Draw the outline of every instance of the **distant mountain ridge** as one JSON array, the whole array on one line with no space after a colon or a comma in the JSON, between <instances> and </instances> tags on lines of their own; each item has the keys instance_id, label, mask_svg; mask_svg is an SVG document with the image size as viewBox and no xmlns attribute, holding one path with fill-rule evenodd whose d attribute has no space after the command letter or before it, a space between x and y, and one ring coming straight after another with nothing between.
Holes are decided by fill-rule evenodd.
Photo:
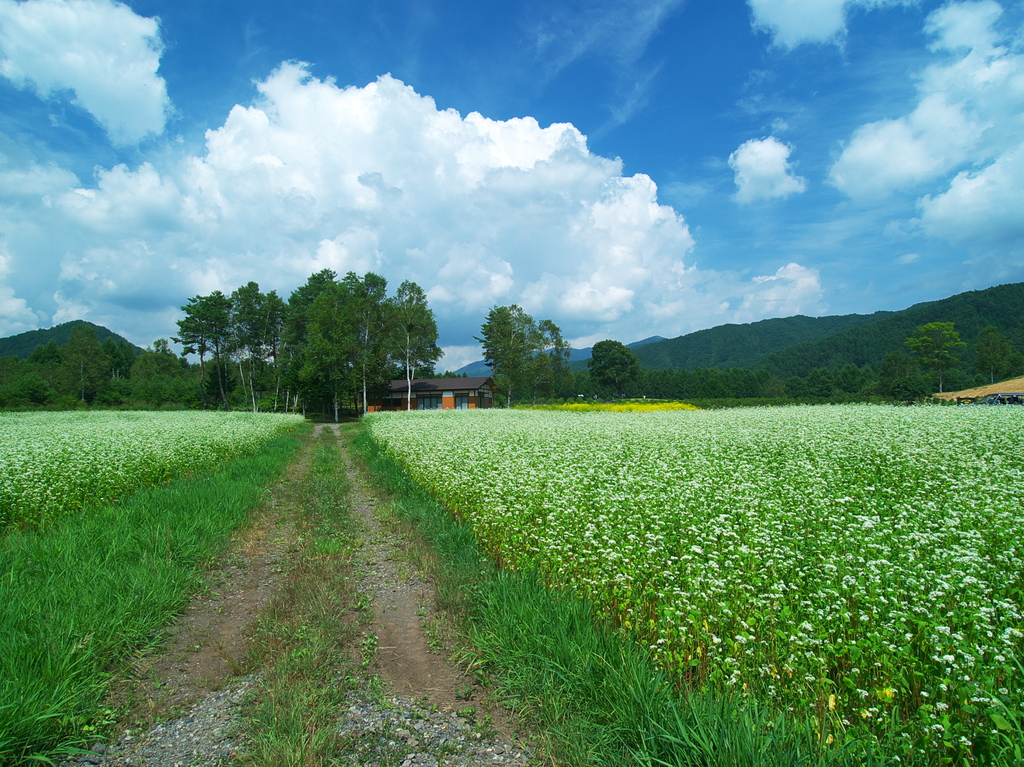
<instances>
[{"instance_id":1,"label":"distant mountain ridge","mask_svg":"<svg viewBox=\"0 0 1024 767\"><path fill-rule=\"evenodd\" d=\"M780 377L805 376L814 368L838 369L848 365L878 364L888 353L905 351L904 342L919 326L931 322L951 322L969 347L961 357L969 362L973 360L973 342L980 330L989 325L995 326L1019 348L1024 345L1024 283L1011 283L980 290L964 292L944 299L916 304L899 311L881 311L868 315L855 314L818 317L799 316L772 319L741 325L728 324L649 344L634 350L643 367L656 369L733 368L763 368Z\"/></svg>"},{"instance_id":2,"label":"distant mountain ridge","mask_svg":"<svg viewBox=\"0 0 1024 767\"><path fill-rule=\"evenodd\" d=\"M109 338L117 342L127 342L139 355L143 350L107 328L84 320L75 320L60 324L48 329L40 329L29 331L0 339L0 357L14 356L25 360L37 346L46 344L53 338L59 347L66 344L76 326L85 325L92 327L96 333L97 339L101 344Z\"/></svg>"},{"instance_id":3,"label":"distant mountain ridge","mask_svg":"<svg viewBox=\"0 0 1024 767\"><path fill-rule=\"evenodd\" d=\"M727 324L695 332L649 345L634 351L643 367L655 369L742 368L754 367L769 355L796 344L810 342L847 329L875 321L892 312L878 312L871 315L852 314L815 317L800 315L783 318L773 318L747 324Z\"/></svg>"},{"instance_id":4,"label":"distant mountain ridge","mask_svg":"<svg viewBox=\"0 0 1024 767\"><path fill-rule=\"evenodd\" d=\"M781 377L804 376L814 368L828 368L837 369L849 364L859 365L877 364L890 352L906 352L904 342L919 326L932 322L952 322L960 336L969 346L957 355L967 364L974 363L974 343L980 331L989 325L994 326L1011 341L1016 349L1024 348L1024 283L1011 283L981 290L969 291L935 301L919 303L901 311L882 313L875 321L837 331L825 337L795 344L765 356L760 366Z\"/></svg>"},{"instance_id":5,"label":"distant mountain ridge","mask_svg":"<svg viewBox=\"0 0 1024 767\"><path fill-rule=\"evenodd\" d=\"M491 370L484 360L479 360L467 364L454 372L458 374L464 374L468 376L491 376ZM583 363L591 357L592 347L578 349L572 348L570 352L569 362L572 369L578 369L586 366L573 363ZM665 340L662 336L652 336L645 339L625 345L632 348Z\"/></svg>"}]
</instances>

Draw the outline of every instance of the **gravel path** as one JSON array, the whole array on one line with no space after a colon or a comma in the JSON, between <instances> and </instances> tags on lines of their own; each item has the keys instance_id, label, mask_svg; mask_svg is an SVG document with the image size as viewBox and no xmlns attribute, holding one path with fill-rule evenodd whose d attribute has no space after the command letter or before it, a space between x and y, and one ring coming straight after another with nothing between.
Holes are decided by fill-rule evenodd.
<instances>
[{"instance_id":1,"label":"gravel path","mask_svg":"<svg viewBox=\"0 0 1024 767\"><path fill-rule=\"evenodd\" d=\"M369 678L338 713L338 732L344 756L333 763L371 767L523 767L532 763L530 750L508 734L507 716L476 698L479 692L457 667L431 648L424 625L433 615L434 594L432 586L413 571L404 553L404 543L392 525L383 524L377 514L379 503L348 451L338 425L317 426L314 438L327 427L339 438L351 481L353 516L365 529L356 584L372 601L375 620L369 629L377 643L376 661L371 670L381 679L375 686ZM225 678L221 690L201 695L160 722L139 730L126 730L114 741L95 744L90 752L63 762L60 767L212 767L235 764L244 758L246 743L239 729L239 705L260 676L257 669L242 677ZM234 564L220 573L222 587L231 599L197 601L188 612L188 621L201 620L204 610L215 611L220 621L236 604L246 611L247 619L234 621L240 636L248 634L254 621L253 600L244 598L244 572L267 565L260 557L271 557L276 566L282 554L282 546L249 547L244 568ZM187 685L190 663L178 653L172 685ZM193 650L198 658L208 650L201 641ZM259 588L267 590L267 579L258 579ZM225 642L221 631L214 641ZM182 701L171 689L171 698ZM167 662L160 655L154 663Z\"/></svg>"}]
</instances>

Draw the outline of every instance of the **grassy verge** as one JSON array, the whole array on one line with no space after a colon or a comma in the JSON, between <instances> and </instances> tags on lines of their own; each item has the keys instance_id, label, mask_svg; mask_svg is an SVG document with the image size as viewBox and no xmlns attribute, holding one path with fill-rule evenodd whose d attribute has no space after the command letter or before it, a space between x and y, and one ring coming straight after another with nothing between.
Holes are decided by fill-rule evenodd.
<instances>
[{"instance_id":1,"label":"grassy verge","mask_svg":"<svg viewBox=\"0 0 1024 767\"><path fill-rule=\"evenodd\" d=\"M471 529L456 520L393 464L364 433L353 443L381 485L393 494L396 513L420 532L437 553L432 574L442 609L446 609L460 626L467 641L462 653L467 664L496 687L498 694L543 735L545 750L554 763L569 765L775 766L877 763L868 746L857 744L841 751L822 749L812 717L780 716L756 705L699 691L681 692L677 684L658 671L644 647L602 624L590 605L544 587L530 576L501 571L477 549Z\"/></svg>"},{"instance_id":2,"label":"grassy verge","mask_svg":"<svg viewBox=\"0 0 1024 767\"><path fill-rule=\"evenodd\" d=\"M103 707L112 668L146 643L202 584L201 570L222 551L233 531L245 522L264 495L264 487L277 477L295 452L296 437L286 436L273 440L257 454L234 463L213 474L178 480L137 494L113 506L93 510L41 532L14 532L0 540L0 717L0 764L22 764L60 755L88 742L109 722L113 713Z\"/></svg>"},{"instance_id":3,"label":"grassy verge","mask_svg":"<svg viewBox=\"0 0 1024 767\"><path fill-rule=\"evenodd\" d=\"M308 476L294 485L293 495L285 501L299 537L298 551L291 553L286 581L259 623L254 658L264 671L245 707L244 729L250 744L243 763L257 767L327 764L347 748L336 727L338 710L359 680L358 663L348 652L364 623L371 619L369 600L360 600L352 588L353 555L358 541L353 530L348 493L349 487L334 436L325 435L314 449Z\"/></svg>"}]
</instances>

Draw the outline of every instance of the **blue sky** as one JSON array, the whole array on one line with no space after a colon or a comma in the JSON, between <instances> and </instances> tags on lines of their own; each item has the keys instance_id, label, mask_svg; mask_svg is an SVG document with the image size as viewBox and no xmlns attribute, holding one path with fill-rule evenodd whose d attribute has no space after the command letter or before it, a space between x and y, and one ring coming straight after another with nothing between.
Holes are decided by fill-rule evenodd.
<instances>
[{"instance_id":1,"label":"blue sky","mask_svg":"<svg viewBox=\"0 0 1024 767\"><path fill-rule=\"evenodd\" d=\"M892 309L1024 278L1024 9L1010 0L939 3L922 0L594 0L588 2L330 1L206 0L0 0L0 336L79 318L105 325L142 345L174 334L181 306L192 295L232 290L250 280L286 296L316 270L377 271L393 285L412 278L428 292L451 369L480 356L473 337L491 306L519 303L537 318L552 318L575 344L672 336L715 325L797 314L820 315Z\"/></svg>"}]
</instances>

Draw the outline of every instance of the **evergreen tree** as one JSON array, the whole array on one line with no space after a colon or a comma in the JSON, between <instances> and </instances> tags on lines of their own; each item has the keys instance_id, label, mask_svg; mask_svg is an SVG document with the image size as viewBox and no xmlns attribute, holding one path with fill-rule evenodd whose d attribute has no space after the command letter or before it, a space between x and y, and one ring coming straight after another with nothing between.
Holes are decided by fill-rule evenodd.
<instances>
[{"instance_id":1,"label":"evergreen tree","mask_svg":"<svg viewBox=\"0 0 1024 767\"><path fill-rule=\"evenodd\" d=\"M836 381L834 373L827 368L813 368L809 373L806 380L806 391L811 397L829 398L835 393L836 385Z\"/></svg>"},{"instance_id":2,"label":"evergreen tree","mask_svg":"<svg viewBox=\"0 0 1024 767\"><path fill-rule=\"evenodd\" d=\"M37 364L60 364L61 360L61 354L56 339L51 337L47 343L38 345L28 356L28 361Z\"/></svg>"}]
</instances>

